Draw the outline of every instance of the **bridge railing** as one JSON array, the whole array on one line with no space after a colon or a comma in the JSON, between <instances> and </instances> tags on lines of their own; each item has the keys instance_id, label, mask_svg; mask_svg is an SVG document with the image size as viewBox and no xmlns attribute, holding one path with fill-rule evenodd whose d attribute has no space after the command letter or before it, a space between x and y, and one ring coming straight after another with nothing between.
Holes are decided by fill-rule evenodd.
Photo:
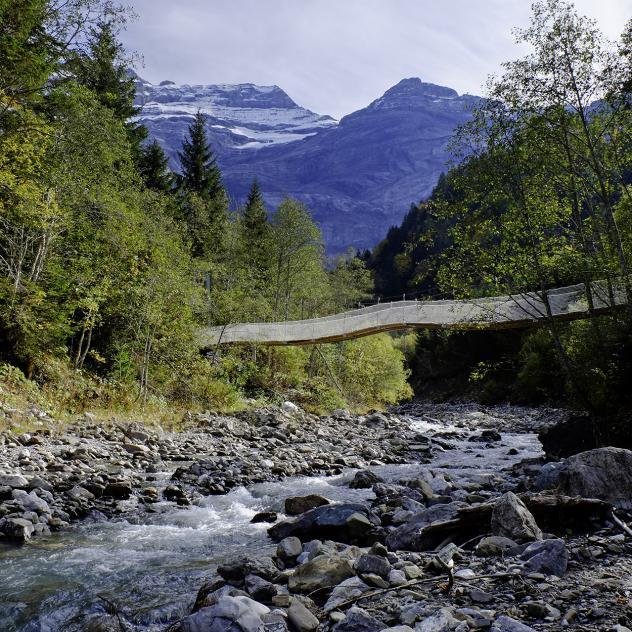
<instances>
[{"instance_id":1,"label":"bridge railing","mask_svg":"<svg viewBox=\"0 0 632 632\"><path fill-rule=\"evenodd\" d=\"M431 328L454 327L468 328L502 326L531 322L544 319L546 315L545 305L542 297L537 291L521 294L463 300L420 301L416 300L382 303L337 314L309 319L271 323L238 323L206 329L201 332L202 344L206 346L220 343L241 342L256 342L266 344L289 344L316 342L320 340L342 339L390 329L412 327L426 327ZM547 295L553 315L557 317L576 317L587 312L584 284L550 290ZM596 309L610 308L609 294L603 284L594 284L593 291ZM615 302L621 302L621 291L617 289Z\"/></svg>"}]
</instances>

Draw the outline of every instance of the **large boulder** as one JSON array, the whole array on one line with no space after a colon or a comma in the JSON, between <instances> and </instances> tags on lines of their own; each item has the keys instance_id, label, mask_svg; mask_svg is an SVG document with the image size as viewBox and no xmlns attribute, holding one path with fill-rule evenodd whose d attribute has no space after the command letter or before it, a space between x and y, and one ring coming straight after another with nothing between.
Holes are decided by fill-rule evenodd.
<instances>
[{"instance_id":1,"label":"large boulder","mask_svg":"<svg viewBox=\"0 0 632 632\"><path fill-rule=\"evenodd\" d=\"M580 453L568 458L559 474L559 490L568 495L600 499L612 503L615 507L632 508L632 451L623 448L605 447Z\"/></svg>"},{"instance_id":2,"label":"large boulder","mask_svg":"<svg viewBox=\"0 0 632 632\"><path fill-rule=\"evenodd\" d=\"M330 504L329 500L318 494L311 494L304 496L288 497L285 501L284 506L286 514L292 516L299 515L314 508Z\"/></svg>"},{"instance_id":3,"label":"large boulder","mask_svg":"<svg viewBox=\"0 0 632 632\"><path fill-rule=\"evenodd\" d=\"M261 632L264 628L264 623L261 617L270 612L269 608L246 597L239 597L224 596L213 606L201 609L196 613L185 618L181 623L181 632Z\"/></svg>"},{"instance_id":4,"label":"large boulder","mask_svg":"<svg viewBox=\"0 0 632 632\"><path fill-rule=\"evenodd\" d=\"M380 524L380 519L365 506L357 503L345 503L321 506L308 511L297 517L280 522L268 529L268 533L273 540L278 541L290 536L295 536L304 541L315 539L323 540L330 539L339 542L354 544L372 544L376 539L376 531Z\"/></svg>"},{"instance_id":5,"label":"large boulder","mask_svg":"<svg viewBox=\"0 0 632 632\"><path fill-rule=\"evenodd\" d=\"M386 538L386 544L390 551L402 550L421 551L432 547L434 543L434 536L428 536L425 530L434 524L454 519L457 515L460 509L467 507L466 503L458 502L435 505L419 512L413 516L405 523L393 530Z\"/></svg>"},{"instance_id":6,"label":"large boulder","mask_svg":"<svg viewBox=\"0 0 632 632\"><path fill-rule=\"evenodd\" d=\"M355 575L355 573L349 560L341 557L325 555L319 555L313 559L297 567L293 575L290 576L288 586L291 592L300 593L310 593L320 588L332 587Z\"/></svg>"},{"instance_id":7,"label":"large boulder","mask_svg":"<svg viewBox=\"0 0 632 632\"><path fill-rule=\"evenodd\" d=\"M512 492L507 492L497 501L492 512L491 521L491 529L493 534L511 539L517 542L522 542L542 539L542 531L538 526L533 516L522 501Z\"/></svg>"},{"instance_id":8,"label":"large boulder","mask_svg":"<svg viewBox=\"0 0 632 632\"><path fill-rule=\"evenodd\" d=\"M562 539L549 539L530 544L519 557L523 560L522 569L528 573L542 573L548 575L555 575L560 577L564 575L566 571L569 558L569 553Z\"/></svg>"},{"instance_id":9,"label":"large boulder","mask_svg":"<svg viewBox=\"0 0 632 632\"><path fill-rule=\"evenodd\" d=\"M22 544L29 541L35 530L33 524L28 520L15 517L0 520L0 531L9 539Z\"/></svg>"}]
</instances>

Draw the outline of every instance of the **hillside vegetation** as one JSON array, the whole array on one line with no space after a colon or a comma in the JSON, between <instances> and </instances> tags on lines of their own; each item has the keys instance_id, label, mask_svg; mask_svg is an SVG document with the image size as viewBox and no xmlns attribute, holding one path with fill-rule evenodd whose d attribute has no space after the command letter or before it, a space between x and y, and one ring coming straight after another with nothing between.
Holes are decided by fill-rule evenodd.
<instances>
[{"instance_id":1,"label":"hillside vegetation","mask_svg":"<svg viewBox=\"0 0 632 632\"><path fill-rule=\"evenodd\" d=\"M548 306L547 290L561 286L605 280L608 294L616 283L622 284L630 306L605 316L592 312L589 320L562 324L547 318L541 328L523 333L437 333L420 335L413 364L416 390L421 393L439 388L445 394L473 394L487 401L506 400L537 402L563 399L584 410L602 414L629 408L632 371L632 276L632 22L628 23L619 43L608 43L592 21L579 16L571 4L555 0L535 2L530 26L517 32L517 40L531 51L526 57L504 64L502 73L488 81L488 98L477 108L473 121L461 127L453 142L456 165L440 180L430 200L412 208L401 227L393 229L367 259L375 274L378 293L463 298L538 291ZM589 288L584 298L591 311L595 300Z\"/></svg>"},{"instance_id":2,"label":"hillside vegetation","mask_svg":"<svg viewBox=\"0 0 632 632\"><path fill-rule=\"evenodd\" d=\"M402 355L387 337L304 350L243 347L199 352L195 332L202 326L249 320L279 320L323 314L344 308L372 294L372 279L364 264L351 254L326 267L321 234L305 207L288 197L269 219L256 181L244 208L232 209L205 131L203 115L194 116L180 153L181 173L171 173L159 144L148 142L146 129L136 121L134 76L128 71L132 61L116 38L128 17L125 11L101 0L0 0L0 297L0 352L3 397L23 395L69 411L91 408L122 409L208 408L227 410L243 407L248 397L265 403L291 397L313 410L346 406L362 409L390 403L410 394Z\"/></svg>"}]
</instances>

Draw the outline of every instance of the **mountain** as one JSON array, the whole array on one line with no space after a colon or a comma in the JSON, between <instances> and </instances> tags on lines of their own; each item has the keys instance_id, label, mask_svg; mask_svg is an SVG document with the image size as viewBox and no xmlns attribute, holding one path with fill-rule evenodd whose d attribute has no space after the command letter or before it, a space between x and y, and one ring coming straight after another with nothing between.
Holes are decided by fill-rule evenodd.
<instances>
[{"instance_id":1,"label":"mountain","mask_svg":"<svg viewBox=\"0 0 632 632\"><path fill-rule=\"evenodd\" d=\"M403 80L365 108L343 117L340 121L316 114L299 106L278 86L232 85L178 86L171 82L153 85L139 78L137 103L142 106L140 120L165 149L177 170L177 154L193 114L199 109L207 115L209 138L216 152L230 196L238 203L244 199L254 177L258 179L268 204L274 208L286 194L299 199L309 207L321 227L329 253L343 252L347 247L366 248L375 245L392 225L399 224L412 203L428 196L449 159L447 144L456 126L468 120L472 108L480 98L469 95L460 95L452 89L422 82L418 77Z\"/></svg>"}]
</instances>

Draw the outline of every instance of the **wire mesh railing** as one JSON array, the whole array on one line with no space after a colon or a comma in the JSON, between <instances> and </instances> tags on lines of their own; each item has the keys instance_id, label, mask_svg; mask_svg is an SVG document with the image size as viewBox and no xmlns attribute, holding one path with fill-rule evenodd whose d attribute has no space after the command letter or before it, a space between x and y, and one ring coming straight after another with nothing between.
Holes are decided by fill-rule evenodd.
<instances>
[{"instance_id":1,"label":"wire mesh railing","mask_svg":"<svg viewBox=\"0 0 632 632\"><path fill-rule=\"evenodd\" d=\"M380 331L410 328L487 328L528 325L550 317L561 318L580 318L589 314L585 285L580 284L546 291L546 296L538 292L531 292L501 296L469 299L415 300L405 300L382 302L336 314L300 320L275 322L237 323L204 329L200 333L203 346L227 343L249 342L267 344L307 344L351 338ZM604 310L625 302L625 294L619 285L613 289L600 282L592 284L593 309Z\"/></svg>"}]
</instances>

